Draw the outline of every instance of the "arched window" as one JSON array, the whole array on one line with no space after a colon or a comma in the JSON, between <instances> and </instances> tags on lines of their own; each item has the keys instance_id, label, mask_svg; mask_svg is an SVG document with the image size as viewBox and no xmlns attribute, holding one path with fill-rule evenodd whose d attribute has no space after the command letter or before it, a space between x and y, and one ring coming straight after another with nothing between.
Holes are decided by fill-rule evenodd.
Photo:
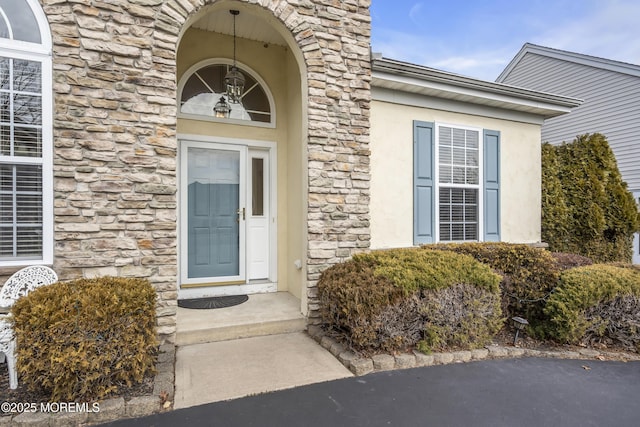
<instances>
[{"instance_id":1,"label":"arched window","mask_svg":"<svg viewBox=\"0 0 640 427\"><path fill-rule=\"evenodd\" d=\"M0 0L0 38L16 40L40 44L42 43L40 29L36 18L33 12L25 0Z\"/></svg>"},{"instance_id":2,"label":"arched window","mask_svg":"<svg viewBox=\"0 0 640 427\"><path fill-rule=\"evenodd\" d=\"M224 78L232 64L222 60L212 60L198 64L185 73L180 85L180 116L206 120L214 118L214 106L225 93ZM238 65L238 69L242 72L246 81L240 103L230 103L231 110L228 119L223 119L231 122L242 121L251 122L255 124L273 124L274 120L273 114L272 99L265 84L257 75Z\"/></svg>"},{"instance_id":3,"label":"arched window","mask_svg":"<svg viewBox=\"0 0 640 427\"><path fill-rule=\"evenodd\" d=\"M0 0L0 266L21 265L40 263L51 264L53 260L52 165L52 121L51 40L45 16L37 0Z\"/></svg>"}]
</instances>

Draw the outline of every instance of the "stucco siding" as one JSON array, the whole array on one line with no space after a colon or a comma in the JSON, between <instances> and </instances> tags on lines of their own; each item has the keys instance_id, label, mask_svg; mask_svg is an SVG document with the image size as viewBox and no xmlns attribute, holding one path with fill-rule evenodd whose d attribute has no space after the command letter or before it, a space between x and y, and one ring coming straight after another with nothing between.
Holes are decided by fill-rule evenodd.
<instances>
[{"instance_id":1,"label":"stucco siding","mask_svg":"<svg viewBox=\"0 0 640 427\"><path fill-rule=\"evenodd\" d=\"M540 242L540 126L537 125L433 109L422 108L374 100L371 107L371 248L409 247L413 244L413 120L468 126L500 131L501 137L500 153L501 173L500 224L502 241L525 243Z\"/></svg>"},{"instance_id":2,"label":"stucco siding","mask_svg":"<svg viewBox=\"0 0 640 427\"><path fill-rule=\"evenodd\" d=\"M542 140L557 144L573 140L576 135L598 132L606 136L615 155L622 175L632 191L640 190L640 110L640 77L633 75L534 53L527 52L522 58L500 82L541 91L551 92L583 99L584 103L569 114L546 120L542 130Z\"/></svg>"}]
</instances>

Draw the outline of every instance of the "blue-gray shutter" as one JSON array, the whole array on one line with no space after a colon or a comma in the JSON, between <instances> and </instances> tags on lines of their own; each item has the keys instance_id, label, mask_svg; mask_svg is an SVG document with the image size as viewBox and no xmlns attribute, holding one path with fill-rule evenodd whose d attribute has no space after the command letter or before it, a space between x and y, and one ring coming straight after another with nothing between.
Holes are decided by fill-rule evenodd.
<instances>
[{"instance_id":1,"label":"blue-gray shutter","mask_svg":"<svg viewBox=\"0 0 640 427\"><path fill-rule=\"evenodd\" d=\"M483 134L484 148L484 241L500 241L500 131L484 130Z\"/></svg>"},{"instance_id":2,"label":"blue-gray shutter","mask_svg":"<svg viewBox=\"0 0 640 427\"><path fill-rule=\"evenodd\" d=\"M434 211L434 197L435 193L434 180L434 124L426 122L414 121L413 128L414 126L414 245L430 243L434 243L434 226L435 222Z\"/></svg>"}]
</instances>

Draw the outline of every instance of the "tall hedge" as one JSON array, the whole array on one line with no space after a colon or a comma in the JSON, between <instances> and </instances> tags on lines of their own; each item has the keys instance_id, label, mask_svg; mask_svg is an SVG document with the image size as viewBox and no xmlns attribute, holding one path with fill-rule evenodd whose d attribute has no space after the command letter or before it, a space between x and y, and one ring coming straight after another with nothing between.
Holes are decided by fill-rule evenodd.
<instances>
[{"instance_id":1,"label":"tall hedge","mask_svg":"<svg viewBox=\"0 0 640 427\"><path fill-rule=\"evenodd\" d=\"M542 144L542 223L541 228L543 241L549 244L553 251L558 252L567 252L569 248L570 229L573 225L569 208L566 203L566 197L560 177L561 173L561 162L559 158L558 149L548 143Z\"/></svg>"},{"instance_id":2,"label":"tall hedge","mask_svg":"<svg viewBox=\"0 0 640 427\"><path fill-rule=\"evenodd\" d=\"M552 251L575 253L589 257L598 262L621 261L630 262L633 234L640 229L640 216L635 202L620 174L614 154L610 148L605 136L597 133L578 136L573 142L555 146L543 143L542 152L542 239L548 242Z\"/></svg>"}]
</instances>

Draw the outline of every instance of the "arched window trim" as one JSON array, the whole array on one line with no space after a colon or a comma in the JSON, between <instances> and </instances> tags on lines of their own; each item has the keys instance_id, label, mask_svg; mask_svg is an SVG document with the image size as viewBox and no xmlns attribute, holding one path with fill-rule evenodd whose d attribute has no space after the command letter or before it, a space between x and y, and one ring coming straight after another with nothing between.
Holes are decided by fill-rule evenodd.
<instances>
[{"instance_id":1,"label":"arched window trim","mask_svg":"<svg viewBox=\"0 0 640 427\"><path fill-rule=\"evenodd\" d=\"M221 123L234 124L245 126L249 126L275 128L276 120L276 112L274 99L268 85L257 72L243 63L236 61L237 67L255 79L264 91L268 100L271 112L270 122L260 122L227 118L220 118L184 113L181 112L180 104L184 87L189 78L197 71L205 67L212 65L233 65L233 60L225 58L212 58L198 62L190 67L183 75L178 84L177 100L178 118Z\"/></svg>"},{"instance_id":2,"label":"arched window trim","mask_svg":"<svg viewBox=\"0 0 640 427\"><path fill-rule=\"evenodd\" d=\"M27 52L51 57L52 43L52 39L47 18L38 0L26 0L34 15L38 24L41 38L41 43L35 43L18 40L13 40L0 38L0 48L10 51L19 52Z\"/></svg>"},{"instance_id":3,"label":"arched window trim","mask_svg":"<svg viewBox=\"0 0 640 427\"><path fill-rule=\"evenodd\" d=\"M4 22L7 27L10 34L10 35L9 39L13 40L13 28L11 24L11 22L6 15L6 14L1 8L0 10L0 16Z\"/></svg>"},{"instance_id":4,"label":"arched window trim","mask_svg":"<svg viewBox=\"0 0 640 427\"><path fill-rule=\"evenodd\" d=\"M52 75L52 41L49 24L45 14L38 0L27 0L27 4L31 9L36 19L40 31L41 43L35 43L18 40L0 39L0 56L40 62L41 66L42 116L42 158L33 158L34 162L42 165L42 256L37 259L25 259L17 258L13 260L8 259L0 261L0 267L21 266L39 264L53 265L53 230L54 226L53 203L53 98ZM4 158L6 163L23 163L28 160L18 158L14 156L0 156Z\"/></svg>"}]
</instances>

